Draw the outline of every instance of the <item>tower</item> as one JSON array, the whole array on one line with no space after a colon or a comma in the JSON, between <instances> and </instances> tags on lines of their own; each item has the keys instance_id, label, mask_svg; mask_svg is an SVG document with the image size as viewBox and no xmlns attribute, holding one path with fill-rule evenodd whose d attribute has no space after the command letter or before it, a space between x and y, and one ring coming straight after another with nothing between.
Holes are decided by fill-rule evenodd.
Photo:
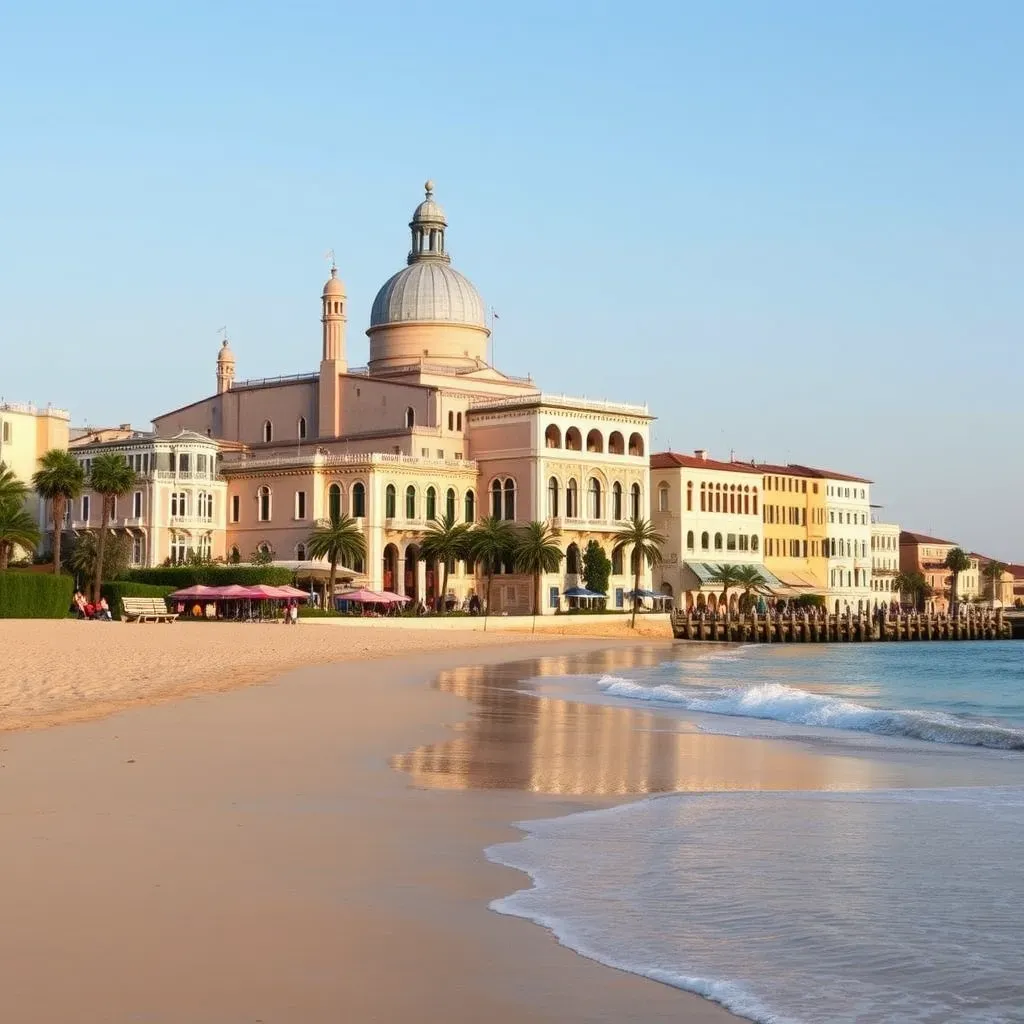
<instances>
[{"instance_id":1,"label":"tower","mask_svg":"<svg viewBox=\"0 0 1024 1024\"><path fill-rule=\"evenodd\" d=\"M346 292L332 259L331 274L322 291L322 357L320 365L318 399L318 433L321 438L334 438L340 435L340 403L341 393L339 375L347 372L345 345L346 309Z\"/></svg>"},{"instance_id":2,"label":"tower","mask_svg":"<svg viewBox=\"0 0 1024 1024\"><path fill-rule=\"evenodd\" d=\"M217 364L216 377L218 394L222 394L231 388L235 377L235 358L229 346L228 340L225 336L217 358Z\"/></svg>"}]
</instances>

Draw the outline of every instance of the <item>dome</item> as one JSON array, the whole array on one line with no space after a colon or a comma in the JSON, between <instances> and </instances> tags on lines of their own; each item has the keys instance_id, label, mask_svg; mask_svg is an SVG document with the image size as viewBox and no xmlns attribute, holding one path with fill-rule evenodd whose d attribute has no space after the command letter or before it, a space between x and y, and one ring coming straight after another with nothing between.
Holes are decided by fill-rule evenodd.
<instances>
[{"instance_id":1,"label":"dome","mask_svg":"<svg viewBox=\"0 0 1024 1024\"><path fill-rule=\"evenodd\" d=\"M331 271L331 276L325 284L322 295L323 297L334 296L344 296L345 292L344 287L341 281L337 276L337 268L332 266Z\"/></svg>"},{"instance_id":2,"label":"dome","mask_svg":"<svg viewBox=\"0 0 1024 1024\"><path fill-rule=\"evenodd\" d=\"M229 347L228 340L225 338L222 343L222 346L218 354L217 360L218 364L230 363L234 363L235 359L234 355Z\"/></svg>"},{"instance_id":3,"label":"dome","mask_svg":"<svg viewBox=\"0 0 1024 1024\"><path fill-rule=\"evenodd\" d=\"M391 277L378 292L371 310L370 327L413 322L442 322L486 328L484 302L472 283L446 263L427 260L413 263Z\"/></svg>"},{"instance_id":4,"label":"dome","mask_svg":"<svg viewBox=\"0 0 1024 1024\"><path fill-rule=\"evenodd\" d=\"M426 195L424 200L418 205L414 211L410 227L419 224L427 223L447 226L444 210L433 198L434 188L433 181L427 180L424 186Z\"/></svg>"}]
</instances>

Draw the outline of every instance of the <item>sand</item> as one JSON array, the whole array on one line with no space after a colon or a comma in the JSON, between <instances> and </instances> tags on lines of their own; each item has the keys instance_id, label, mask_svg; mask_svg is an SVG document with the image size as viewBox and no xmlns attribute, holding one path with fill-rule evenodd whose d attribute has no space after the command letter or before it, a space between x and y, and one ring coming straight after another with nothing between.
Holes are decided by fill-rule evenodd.
<instances>
[{"instance_id":1,"label":"sand","mask_svg":"<svg viewBox=\"0 0 1024 1024\"><path fill-rule=\"evenodd\" d=\"M137 639L129 627L50 623L26 631L24 643L7 645L24 681L45 677L55 704L86 710L89 692L109 698L113 669L129 670L158 697L168 693L158 667L182 657L194 690L206 689L189 699L139 707L95 721L0 736L0 920L0 982L5 1018L24 1024L128 1024L322 1024L443 1020L448 1024L538 1022L724 1022L735 1018L695 996L602 967L560 946L541 928L487 911L488 900L527 884L522 875L486 862L483 848L518 835L509 822L593 807L600 797L570 799L524 791L423 789L388 761L456 733L471 709L464 698L426 685L440 671L541 653L549 657L602 644L559 640L507 649L507 635L488 651L427 652L430 641L405 633L401 641L422 645L413 656L303 668L267 684L216 694L222 659L235 668L295 655L283 646L307 639L302 629L265 639L260 627L153 627ZM350 660L365 641L347 630L314 642L345 645ZM70 701L68 679L78 679L83 690ZM251 648L244 657L230 650L233 642Z\"/></svg>"}]
</instances>

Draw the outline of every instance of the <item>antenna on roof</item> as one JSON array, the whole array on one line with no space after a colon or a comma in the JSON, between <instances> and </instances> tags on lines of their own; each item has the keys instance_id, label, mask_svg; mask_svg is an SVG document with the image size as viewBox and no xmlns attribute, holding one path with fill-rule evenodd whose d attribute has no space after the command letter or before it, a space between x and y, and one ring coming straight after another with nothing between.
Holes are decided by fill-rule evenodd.
<instances>
[{"instance_id":1,"label":"antenna on roof","mask_svg":"<svg viewBox=\"0 0 1024 1024\"><path fill-rule=\"evenodd\" d=\"M227 326L223 326L218 328L216 332L221 338L225 343L227 340Z\"/></svg>"},{"instance_id":2,"label":"antenna on roof","mask_svg":"<svg viewBox=\"0 0 1024 1024\"><path fill-rule=\"evenodd\" d=\"M329 262L332 271L337 269L335 253L334 248L326 250L325 257Z\"/></svg>"}]
</instances>

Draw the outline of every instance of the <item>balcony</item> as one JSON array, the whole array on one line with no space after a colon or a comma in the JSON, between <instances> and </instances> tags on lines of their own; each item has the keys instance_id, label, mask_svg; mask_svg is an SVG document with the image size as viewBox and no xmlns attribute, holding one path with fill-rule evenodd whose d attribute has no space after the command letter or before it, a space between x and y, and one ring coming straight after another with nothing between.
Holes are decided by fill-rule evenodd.
<instances>
[{"instance_id":1,"label":"balcony","mask_svg":"<svg viewBox=\"0 0 1024 1024\"><path fill-rule=\"evenodd\" d=\"M566 531L617 532L626 527L628 521L622 521L562 516L564 517L554 517L549 520L552 529L557 532Z\"/></svg>"},{"instance_id":2,"label":"balcony","mask_svg":"<svg viewBox=\"0 0 1024 1024\"><path fill-rule=\"evenodd\" d=\"M182 515L170 515L170 526L186 526L197 525L212 526L215 521L213 517L201 516L190 513Z\"/></svg>"}]
</instances>

